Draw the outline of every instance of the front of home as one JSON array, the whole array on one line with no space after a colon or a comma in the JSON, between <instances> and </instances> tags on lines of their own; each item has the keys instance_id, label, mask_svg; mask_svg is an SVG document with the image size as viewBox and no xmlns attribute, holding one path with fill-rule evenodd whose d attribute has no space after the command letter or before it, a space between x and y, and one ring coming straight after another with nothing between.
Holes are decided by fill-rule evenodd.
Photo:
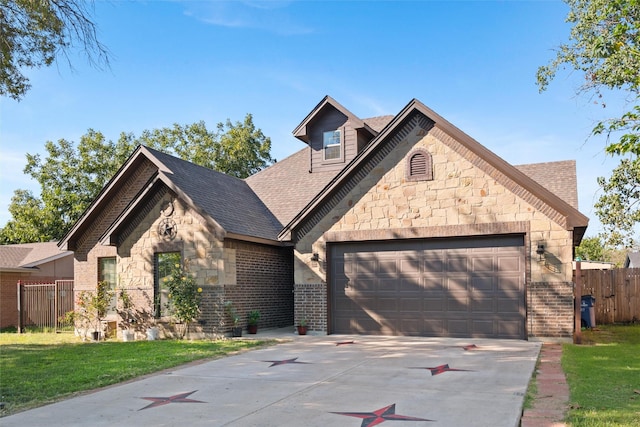
<instances>
[{"instance_id":1,"label":"front of home","mask_svg":"<svg viewBox=\"0 0 640 427\"><path fill-rule=\"evenodd\" d=\"M231 325L223 307L230 300L242 316L252 310L261 311L261 327L288 326L305 319L311 331L327 333L509 338L570 337L573 329L573 298L572 269L573 248L579 244L589 220L577 210L575 162L556 162L513 167L418 101L413 100L396 115L362 120L330 97L325 97L293 131L307 147L243 181L140 146L61 242L61 247L74 251L76 290L94 290L98 280L107 280L116 289L126 289L138 307L140 333L150 324L161 325L169 335L172 328L161 307L168 297L161 284L168 264L179 260L195 277L204 295L197 330L211 336L227 333Z\"/></svg>"}]
</instances>

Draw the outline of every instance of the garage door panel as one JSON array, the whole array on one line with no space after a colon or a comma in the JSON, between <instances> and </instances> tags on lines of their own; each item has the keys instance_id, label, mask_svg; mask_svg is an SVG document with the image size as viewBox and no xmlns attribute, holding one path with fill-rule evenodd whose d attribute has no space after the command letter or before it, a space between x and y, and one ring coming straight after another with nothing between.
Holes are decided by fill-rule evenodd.
<instances>
[{"instance_id":1,"label":"garage door panel","mask_svg":"<svg viewBox=\"0 0 640 427\"><path fill-rule=\"evenodd\" d=\"M441 254L438 256L426 256L422 264L423 266L423 272L428 273L426 272L439 273L445 271L445 261Z\"/></svg>"},{"instance_id":2,"label":"garage door panel","mask_svg":"<svg viewBox=\"0 0 640 427\"><path fill-rule=\"evenodd\" d=\"M497 305L496 310L501 313L520 313L522 310L522 305L510 298L498 298L496 301Z\"/></svg>"},{"instance_id":3,"label":"garage door panel","mask_svg":"<svg viewBox=\"0 0 640 427\"><path fill-rule=\"evenodd\" d=\"M464 294L461 293L457 295L453 294L447 297L447 311L452 312L461 312L466 313L469 309L469 298L466 293Z\"/></svg>"},{"instance_id":4,"label":"garage door panel","mask_svg":"<svg viewBox=\"0 0 640 427\"><path fill-rule=\"evenodd\" d=\"M491 318L486 320L472 320L472 335L478 337L490 337L495 336L496 332L494 322Z\"/></svg>"},{"instance_id":5,"label":"garage door panel","mask_svg":"<svg viewBox=\"0 0 640 427\"><path fill-rule=\"evenodd\" d=\"M471 310L478 313L491 313L495 312L496 308L495 301L493 298L488 298L474 297L472 301L472 305Z\"/></svg>"},{"instance_id":6,"label":"garage door panel","mask_svg":"<svg viewBox=\"0 0 640 427\"><path fill-rule=\"evenodd\" d=\"M524 261L523 236L493 236L480 238L416 240L397 240L386 242L370 242L358 244L338 244L331 247L331 333L358 333L468 337L525 338ZM352 283L344 290L347 276ZM350 299L351 303L344 303L343 299Z\"/></svg>"},{"instance_id":7,"label":"garage door panel","mask_svg":"<svg viewBox=\"0 0 640 427\"><path fill-rule=\"evenodd\" d=\"M452 292L462 291L466 292L469 288L469 283L470 277L466 275L462 276L456 271L455 275L448 275L446 284L447 282L446 288L448 292Z\"/></svg>"},{"instance_id":8,"label":"garage door panel","mask_svg":"<svg viewBox=\"0 0 640 427\"><path fill-rule=\"evenodd\" d=\"M446 324L446 329L448 333L448 336L455 337L468 337L472 335L469 326L469 319L447 319Z\"/></svg>"},{"instance_id":9,"label":"garage door panel","mask_svg":"<svg viewBox=\"0 0 640 427\"><path fill-rule=\"evenodd\" d=\"M471 263L472 267L472 271L477 273L486 272L493 272L495 269L494 262L494 258L490 256L483 256L481 257L476 257L472 258Z\"/></svg>"},{"instance_id":10,"label":"garage door panel","mask_svg":"<svg viewBox=\"0 0 640 427\"><path fill-rule=\"evenodd\" d=\"M447 258L447 272L457 272L461 273L463 272L467 272L469 268L468 265L468 261L467 257L451 256Z\"/></svg>"},{"instance_id":11,"label":"garage door panel","mask_svg":"<svg viewBox=\"0 0 640 427\"><path fill-rule=\"evenodd\" d=\"M494 276L483 276L479 277L475 275L472 279L472 290L479 293L486 292L493 292L495 289L495 281L496 281Z\"/></svg>"},{"instance_id":12,"label":"garage door panel","mask_svg":"<svg viewBox=\"0 0 640 427\"><path fill-rule=\"evenodd\" d=\"M424 310L423 302L422 298L399 298L399 310L404 314L413 312L414 317L416 314L422 313Z\"/></svg>"},{"instance_id":13,"label":"garage door panel","mask_svg":"<svg viewBox=\"0 0 640 427\"><path fill-rule=\"evenodd\" d=\"M426 315L437 313L442 313L446 312L446 300L445 296L440 298L424 298L423 302L424 308Z\"/></svg>"},{"instance_id":14,"label":"garage door panel","mask_svg":"<svg viewBox=\"0 0 640 427\"><path fill-rule=\"evenodd\" d=\"M518 272L522 271L521 259L519 257L511 256L503 256L498 258L498 270L502 272Z\"/></svg>"},{"instance_id":15,"label":"garage door panel","mask_svg":"<svg viewBox=\"0 0 640 427\"><path fill-rule=\"evenodd\" d=\"M424 333L428 336L445 336L445 323L444 319L425 319L423 322L423 329Z\"/></svg>"}]
</instances>

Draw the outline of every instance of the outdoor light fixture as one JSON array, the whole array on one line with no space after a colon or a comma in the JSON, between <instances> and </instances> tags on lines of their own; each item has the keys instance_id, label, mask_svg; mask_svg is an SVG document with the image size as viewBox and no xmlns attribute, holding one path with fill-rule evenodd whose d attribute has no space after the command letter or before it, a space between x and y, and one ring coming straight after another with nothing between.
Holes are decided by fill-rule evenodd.
<instances>
[{"instance_id":1,"label":"outdoor light fixture","mask_svg":"<svg viewBox=\"0 0 640 427\"><path fill-rule=\"evenodd\" d=\"M539 256L539 260L542 260L545 252L545 248L544 244L538 244L537 247L536 252Z\"/></svg>"},{"instance_id":2,"label":"outdoor light fixture","mask_svg":"<svg viewBox=\"0 0 640 427\"><path fill-rule=\"evenodd\" d=\"M319 261L319 257L318 253L313 253L311 259L311 261L317 262Z\"/></svg>"}]
</instances>

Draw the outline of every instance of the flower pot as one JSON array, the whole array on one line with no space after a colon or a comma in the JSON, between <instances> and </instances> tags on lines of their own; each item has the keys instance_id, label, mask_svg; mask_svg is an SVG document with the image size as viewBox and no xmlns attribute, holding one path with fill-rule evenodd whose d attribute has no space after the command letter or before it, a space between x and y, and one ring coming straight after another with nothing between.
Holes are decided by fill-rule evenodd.
<instances>
[{"instance_id":1,"label":"flower pot","mask_svg":"<svg viewBox=\"0 0 640 427\"><path fill-rule=\"evenodd\" d=\"M156 327L151 327L146 330L147 340L151 341L153 340L157 340L159 335L159 329Z\"/></svg>"},{"instance_id":2,"label":"flower pot","mask_svg":"<svg viewBox=\"0 0 640 427\"><path fill-rule=\"evenodd\" d=\"M301 335L306 335L307 333L307 326L305 325L306 326L299 325L298 327L297 325L298 334Z\"/></svg>"},{"instance_id":3,"label":"flower pot","mask_svg":"<svg viewBox=\"0 0 640 427\"><path fill-rule=\"evenodd\" d=\"M255 334L257 333L258 325L248 325L247 328L249 334Z\"/></svg>"},{"instance_id":4,"label":"flower pot","mask_svg":"<svg viewBox=\"0 0 640 427\"><path fill-rule=\"evenodd\" d=\"M233 327L231 331L232 331L232 337L242 337L242 327Z\"/></svg>"},{"instance_id":5,"label":"flower pot","mask_svg":"<svg viewBox=\"0 0 640 427\"><path fill-rule=\"evenodd\" d=\"M122 341L125 342L131 341L135 341L135 334L133 331L123 330L122 333Z\"/></svg>"}]
</instances>

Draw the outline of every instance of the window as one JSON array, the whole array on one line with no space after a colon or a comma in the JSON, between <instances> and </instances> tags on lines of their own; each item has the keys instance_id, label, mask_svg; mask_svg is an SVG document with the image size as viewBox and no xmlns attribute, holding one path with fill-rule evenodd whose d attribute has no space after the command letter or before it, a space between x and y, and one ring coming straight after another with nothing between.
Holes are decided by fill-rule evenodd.
<instances>
[{"instance_id":1,"label":"window","mask_svg":"<svg viewBox=\"0 0 640 427\"><path fill-rule=\"evenodd\" d=\"M164 284L165 279L172 274L175 269L180 269L182 260L180 252L168 252L164 253L156 253L154 263L154 305L155 317L158 318L169 315L168 314L169 295L168 290Z\"/></svg>"},{"instance_id":2,"label":"window","mask_svg":"<svg viewBox=\"0 0 640 427\"><path fill-rule=\"evenodd\" d=\"M341 158L341 130L333 130L335 131L323 132L323 142L324 160L332 160Z\"/></svg>"},{"instance_id":3,"label":"window","mask_svg":"<svg viewBox=\"0 0 640 427\"><path fill-rule=\"evenodd\" d=\"M114 314L116 308L117 296L115 290L117 285L116 262L116 257L105 257L103 258L98 258L98 282L106 282L109 284L109 288L113 293L112 300L106 314Z\"/></svg>"},{"instance_id":4,"label":"window","mask_svg":"<svg viewBox=\"0 0 640 427\"><path fill-rule=\"evenodd\" d=\"M423 150L418 150L409 155L407 167L407 179L411 181L426 180L433 180L433 173L432 158L430 154Z\"/></svg>"}]
</instances>

